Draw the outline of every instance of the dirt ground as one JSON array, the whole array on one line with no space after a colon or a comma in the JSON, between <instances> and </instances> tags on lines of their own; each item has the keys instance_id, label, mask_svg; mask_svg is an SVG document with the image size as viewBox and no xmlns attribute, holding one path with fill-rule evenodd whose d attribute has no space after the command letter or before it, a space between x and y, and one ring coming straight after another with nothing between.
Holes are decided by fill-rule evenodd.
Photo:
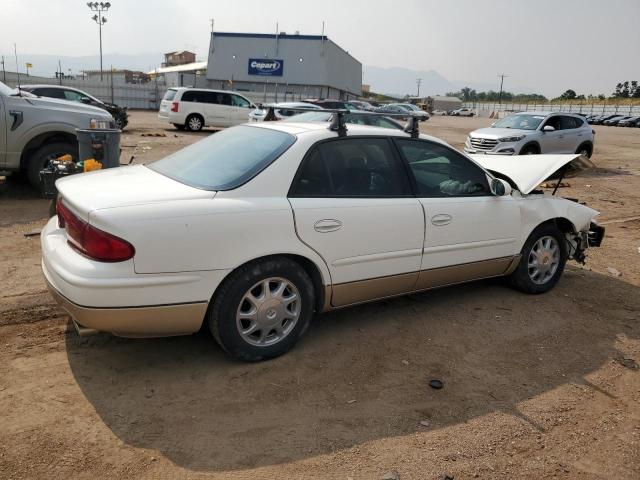
<instances>
[{"instance_id":1,"label":"dirt ground","mask_svg":"<svg viewBox=\"0 0 640 480\"><path fill-rule=\"evenodd\" d=\"M260 364L242 364L226 358L207 333L182 338L129 340L102 334L80 339L68 326L68 320L47 295L40 271L39 237L26 235L43 227L49 206L17 178L12 178L7 192L0 196L0 465L1 479L79 478L382 479L397 473L401 479L509 479L520 478L639 479L640 467L640 129L597 127L594 161L598 168L559 191L562 196L579 198L599 211L608 231L602 248L590 250L586 267L570 266L557 288L544 296L527 296L509 289L498 279L389 300L319 316L303 341L284 357ZM131 124L122 138L123 160L150 162L211 133L190 134L159 125L154 112L132 112ZM489 119L434 117L421 128L461 148L468 131L489 124ZM437 391L428 386L429 379L442 379L445 387ZM160 132L164 137L141 136Z\"/></svg>"}]
</instances>

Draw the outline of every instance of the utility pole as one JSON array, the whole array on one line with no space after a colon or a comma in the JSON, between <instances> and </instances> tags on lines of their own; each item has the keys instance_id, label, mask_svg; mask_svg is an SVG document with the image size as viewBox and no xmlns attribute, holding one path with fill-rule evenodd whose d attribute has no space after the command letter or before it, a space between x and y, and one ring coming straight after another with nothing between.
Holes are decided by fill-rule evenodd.
<instances>
[{"instance_id":1,"label":"utility pole","mask_svg":"<svg viewBox=\"0 0 640 480\"><path fill-rule=\"evenodd\" d=\"M3 76L3 83L7 84L6 83L6 76L5 63L4 56L2 56L1 59L2 68Z\"/></svg>"},{"instance_id":2,"label":"utility pole","mask_svg":"<svg viewBox=\"0 0 640 480\"><path fill-rule=\"evenodd\" d=\"M420 88L422 80L423 79L419 78L417 80L416 78L417 88L417 97L421 96L420 95Z\"/></svg>"},{"instance_id":3,"label":"utility pole","mask_svg":"<svg viewBox=\"0 0 640 480\"><path fill-rule=\"evenodd\" d=\"M108 2L88 2L87 5L92 11L99 12L92 17L91 17L99 26L99 32L100 54L100 76L101 82L103 79L103 71L102 48L102 40L101 29L103 24L107 22L106 17L102 16L102 13L107 11L112 5Z\"/></svg>"},{"instance_id":4,"label":"utility pole","mask_svg":"<svg viewBox=\"0 0 640 480\"><path fill-rule=\"evenodd\" d=\"M500 92L499 95L499 104L501 105L502 96L503 92L503 86L504 78L509 76L505 75L507 74L500 74L497 76L501 78Z\"/></svg>"}]
</instances>

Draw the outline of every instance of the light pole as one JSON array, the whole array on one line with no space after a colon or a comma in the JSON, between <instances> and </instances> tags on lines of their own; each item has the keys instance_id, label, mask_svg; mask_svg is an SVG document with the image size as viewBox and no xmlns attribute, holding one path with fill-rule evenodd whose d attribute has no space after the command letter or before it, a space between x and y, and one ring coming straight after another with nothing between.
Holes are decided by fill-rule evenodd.
<instances>
[{"instance_id":1,"label":"light pole","mask_svg":"<svg viewBox=\"0 0 640 480\"><path fill-rule=\"evenodd\" d=\"M503 90L503 86L504 78L508 76L504 74L500 74L497 76L501 78L500 90L499 95L499 104L501 105Z\"/></svg>"},{"instance_id":2,"label":"light pole","mask_svg":"<svg viewBox=\"0 0 640 480\"><path fill-rule=\"evenodd\" d=\"M417 88L417 96L419 99L420 93L420 88L422 80L423 79L419 78L417 80L416 78Z\"/></svg>"},{"instance_id":3,"label":"light pole","mask_svg":"<svg viewBox=\"0 0 640 480\"><path fill-rule=\"evenodd\" d=\"M102 40L101 29L103 24L107 22L106 17L102 16L102 13L108 11L111 5L109 2L88 2L87 5L91 10L97 12L92 18L99 26L100 52L100 76L101 82L103 79L102 50Z\"/></svg>"}]
</instances>

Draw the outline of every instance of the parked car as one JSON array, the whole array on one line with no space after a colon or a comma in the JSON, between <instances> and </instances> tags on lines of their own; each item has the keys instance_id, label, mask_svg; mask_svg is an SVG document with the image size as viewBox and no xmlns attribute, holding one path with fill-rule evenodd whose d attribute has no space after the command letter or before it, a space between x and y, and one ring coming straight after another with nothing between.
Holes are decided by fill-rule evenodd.
<instances>
[{"instance_id":1,"label":"parked car","mask_svg":"<svg viewBox=\"0 0 640 480\"><path fill-rule=\"evenodd\" d=\"M340 100L326 99L305 99L304 102L314 104L322 108L327 109L336 109L355 110L359 109L345 101Z\"/></svg>"},{"instance_id":2,"label":"parked car","mask_svg":"<svg viewBox=\"0 0 640 480\"><path fill-rule=\"evenodd\" d=\"M390 128L404 130L404 125L396 121L391 118L378 115L362 115L355 112L344 115L344 119L345 123L362 125L375 126L385 128ZM320 110L316 112L305 112L288 118L288 122L330 122L333 118L334 114L330 112Z\"/></svg>"},{"instance_id":3,"label":"parked car","mask_svg":"<svg viewBox=\"0 0 640 480\"><path fill-rule=\"evenodd\" d=\"M417 107L410 104L392 103L394 104L390 104L384 105L377 109L375 113L386 113L398 115L407 113L418 117L420 121L425 121L430 118L428 113L422 110Z\"/></svg>"},{"instance_id":4,"label":"parked car","mask_svg":"<svg viewBox=\"0 0 640 480\"><path fill-rule=\"evenodd\" d=\"M116 128L122 130L128 125L128 118L127 107L121 107L112 103L104 102L93 96L81 90L67 86L53 85L23 85L20 89L41 97L58 98L58 99L78 102L100 108L110 113L114 119Z\"/></svg>"},{"instance_id":5,"label":"parked car","mask_svg":"<svg viewBox=\"0 0 640 480\"><path fill-rule=\"evenodd\" d=\"M639 127L640 125L640 116L632 116L634 117L629 117L626 119L622 120L618 122L618 126L623 127Z\"/></svg>"},{"instance_id":6,"label":"parked car","mask_svg":"<svg viewBox=\"0 0 640 480\"><path fill-rule=\"evenodd\" d=\"M374 107L373 105L366 101L355 100L351 100L351 101L346 102L351 105L357 109L367 111L375 111L377 107Z\"/></svg>"},{"instance_id":7,"label":"parked car","mask_svg":"<svg viewBox=\"0 0 640 480\"><path fill-rule=\"evenodd\" d=\"M474 111L468 108L462 108L454 110L450 113L450 115L455 116L466 116L470 117L474 116Z\"/></svg>"},{"instance_id":8,"label":"parked car","mask_svg":"<svg viewBox=\"0 0 640 480\"><path fill-rule=\"evenodd\" d=\"M476 154L511 155L518 155L563 153L579 153L591 158L594 146L595 133L582 117L574 114L564 113L549 113L521 112L506 117L496 122L489 128L484 128L471 132L466 140L464 150L468 153Z\"/></svg>"},{"instance_id":9,"label":"parked car","mask_svg":"<svg viewBox=\"0 0 640 480\"><path fill-rule=\"evenodd\" d=\"M239 93L225 90L218 90L184 87L168 88L161 102L158 118L172 124L177 128L192 131L200 131L205 126L218 127L228 127L248 122L249 112L257 107L249 99Z\"/></svg>"},{"instance_id":10,"label":"parked car","mask_svg":"<svg viewBox=\"0 0 640 480\"><path fill-rule=\"evenodd\" d=\"M102 128L115 128L114 118L107 111L93 106L51 98L39 97L29 93L13 89L0 82L0 172L25 172L31 184L42 191L39 173L49 161L66 154L71 155L75 162L78 158L78 144L75 129Z\"/></svg>"},{"instance_id":11,"label":"parked car","mask_svg":"<svg viewBox=\"0 0 640 480\"><path fill-rule=\"evenodd\" d=\"M610 126L617 126L620 121L625 120L630 118L632 117L621 115L619 115L602 122L603 125Z\"/></svg>"},{"instance_id":12,"label":"parked car","mask_svg":"<svg viewBox=\"0 0 640 480\"><path fill-rule=\"evenodd\" d=\"M484 156L472 159L435 138L397 130L355 125L335 130L326 123L258 122L226 129L154 163L96 172L58 180L57 216L48 221L41 235L44 276L53 296L69 312L81 333L97 330L133 337L190 334L206 325L226 353L249 362L275 357L288 351L307 330L314 313L441 286L496 276L506 276L514 287L534 295L551 290L560 279L567 259L584 260L586 247L599 245L605 231L591 221L599 213L575 201L543 194L536 187L552 173L581 156L546 156L512 159Z\"/></svg>"},{"instance_id":13,"label":"parked car","mask_svg":"<svg viewBox=\"0 0 640 480\"><path fill-rule=\"evenodd\" d=\"M314 104L303 102L282 102L280 103L259 105L249 113L249 121L263 121L267 114L270 107L273 107L274 114L278 120L281 120L299 114L300 112L290 109L295 108L303 108L315 110L321 110L321 107Z\"/></svg>"},{"instance_id":14,"label":"parked car","mask_svg":"<svg viewBox=\"0 0 640 480\"><path fill-rule=\"evenodd\" d=\"M601 124L605 121L615 117L618 115L601 115L596 117L595 117L593 121L593 124L597 125Z\"/></svg>"}]
</instances>

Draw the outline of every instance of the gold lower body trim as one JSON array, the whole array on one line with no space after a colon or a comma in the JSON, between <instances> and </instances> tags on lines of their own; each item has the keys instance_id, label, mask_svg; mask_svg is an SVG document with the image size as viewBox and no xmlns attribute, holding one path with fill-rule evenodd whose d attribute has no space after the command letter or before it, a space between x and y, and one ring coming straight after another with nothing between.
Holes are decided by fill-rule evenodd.
<instances>
[{"instance_id":1,"label":"gold lower body trim","mask_svg":"<svg viewBox=\"0 0 640 480\"><path fill-rule=\"evenodd\" d=\"M88 333L95 331L103 331L126 337L156 337L180 335L194 333L200 329L208 306L207 302L148 306L142 307L96 308L81 306L71 301L61 294L47 281L47 285L51 294L56 301L72 318L79 332Z\"/></svg>"},{"instance_id":2,"label":"gold lower body trim","mask_svg":"<svg viewBox=\"0 0 640 480\"><path fill-rule=\"evenodd\" d=\"M520 255L487 260L414 272L334 285L325 297L331 299L331 304L325 303L325 310L380 299L439 287L510 274L518 266Z\"/></svg>"}]
</instances>

